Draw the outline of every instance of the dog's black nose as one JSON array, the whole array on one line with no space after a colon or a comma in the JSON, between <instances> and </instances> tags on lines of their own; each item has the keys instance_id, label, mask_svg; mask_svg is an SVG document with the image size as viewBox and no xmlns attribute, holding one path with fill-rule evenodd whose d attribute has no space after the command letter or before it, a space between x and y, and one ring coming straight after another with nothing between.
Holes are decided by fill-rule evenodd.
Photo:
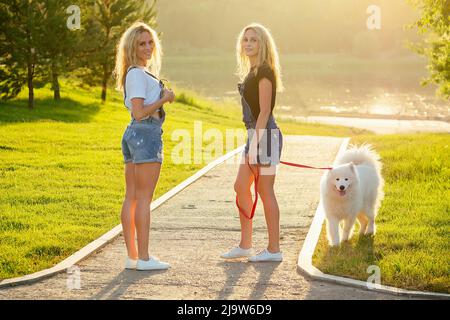
<instances>
[{"instance_id":1,"label":"dog's black nose","mask_svg":"<svg viewBox=\"0 0 450 320\"><path fill-rule=\"evenodd\" d=\"M340 188L340 190L344 190L345 188L345 186L341 185Z\"/></svg>"}]
</instances>

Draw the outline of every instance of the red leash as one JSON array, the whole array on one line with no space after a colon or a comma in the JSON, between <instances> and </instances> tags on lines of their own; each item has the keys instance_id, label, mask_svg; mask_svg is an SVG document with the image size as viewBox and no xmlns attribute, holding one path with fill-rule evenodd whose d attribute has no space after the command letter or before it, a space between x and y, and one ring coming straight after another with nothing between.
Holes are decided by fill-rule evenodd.
<instances>
[{"instance_id":1,"label":"red leash","mask_svg":"<svg viewBox=\"0 0 450 320\"><path fill-rule=\"evenodd\" d=\"M247 215L244 210L240 207L238 203L238 198L236 194L236 205L240 213L248 219L251 220L253 217L255 212L258 199L257 185L259 180L259 168L257 165L257 173L256 175L254 171L248 162L249 167L253 174L255 179L254 181L254 185L255 199L253 203L251 211L250 216ZM280 161L280 163L285 165L302 168L313 169L326 170L330 170L333 168L331 167L316 167L299 164L282 161Z\"/></svg>"},{"instance_id":2,"label":"red leash","mask_svg":"<svg viewBox=\"0 0 450 320\"><path fill-rule=\"evenodd\" d=\"M316 167L310 166L299 164L292 163L283 161L280 161L280 163L290 166L304 168L315 169L326 170L330 170L333 168L331 167Z\"/></svg>"}]
</instances>

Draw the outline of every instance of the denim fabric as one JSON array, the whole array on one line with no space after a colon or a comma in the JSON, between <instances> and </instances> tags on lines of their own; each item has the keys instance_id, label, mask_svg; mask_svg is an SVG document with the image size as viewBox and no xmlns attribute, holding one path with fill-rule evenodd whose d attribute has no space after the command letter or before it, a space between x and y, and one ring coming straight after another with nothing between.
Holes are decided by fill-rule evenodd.
<instances>
[{"instance_id":1,"label":"denim fabric","mask_svg":"<svg viewBox=\"0 0 450 320\"><path fill-rule=\"evenodd\" d=\"M124 133L122 139L122 151L125 163L130 162L137 164L140 163L148 163L155 162L162 163L163 158L162 125L164 118L158 119L152 117L141 121L131 120Z\"/></svg>"},{"instance_id":2,"label":"denim fabric","mask_svg":"<svg viewBox=\"0 0 450 320\"><path fill-rule=\"evenodd\" d=\"M258 148L257 163L263 165L276 165L280 163L281 154L283 143L283 137L281 132L276 123L271 112L266 127L258 144ZM238 85L239 92L241 96L241 101L243 116L243 121L247 130L247 139L244 152L246 156L249 152L249 148L250 142L253 137L255 132L256 122L250 107L244 97L244 83Z\"/></svg>"},{"instance_id":3,"label":"denim fabric","mask_svg":"<svg viewBox=\"0 0 450 320\"><path fill-rule=\"evenodd\" d=\"M263 165L278 165L280 162L281 155L283 143L283 137L281 131L277 128L275 129L269 129L263 130L263 133L261 139L258 144L257 157L257 163ZM247 132L247 139L244 151L246 156L249 152L250 142L254 135L256 131L253 129L248 129ZM270 137L267 136L270 135Z\"/></svg>"}]
</instances>

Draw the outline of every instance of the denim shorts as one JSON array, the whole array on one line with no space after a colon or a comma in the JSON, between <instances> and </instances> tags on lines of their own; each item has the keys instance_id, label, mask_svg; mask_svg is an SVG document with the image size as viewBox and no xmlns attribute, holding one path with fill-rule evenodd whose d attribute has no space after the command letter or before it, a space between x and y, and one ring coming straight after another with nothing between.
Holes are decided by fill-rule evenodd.
<instances>
[{"instance_id":1,"label":"denim shorts","mask_svg":"<svg viewBox=\"0 0 450 320\"><path fill-rule=\"evenodd\" d=\"M265 166L274 165L278 165L280 162L281 154L283 143L283 136L279 128L274 129L265 129L262 137L258 145L258 151L257 160L258 164ZM244 155L248 155L250 142L256 130L247 130L247 139L244 151Z\"/></svg>"},{"instance_id":2,"label":"denim shorts","mask_svg":"<svg viewBox=\"0 0 450 320\"><path fill-rule=\"evenodd\" d=\"M141 121L132 120L124 132L122 139L122 151L125 163L131 162L136 164L143 163L151 163L153 162L162 163L163 157L163 152L162 133L163 133L161 120L152 117Z\"/></svg>"}]
</instances>

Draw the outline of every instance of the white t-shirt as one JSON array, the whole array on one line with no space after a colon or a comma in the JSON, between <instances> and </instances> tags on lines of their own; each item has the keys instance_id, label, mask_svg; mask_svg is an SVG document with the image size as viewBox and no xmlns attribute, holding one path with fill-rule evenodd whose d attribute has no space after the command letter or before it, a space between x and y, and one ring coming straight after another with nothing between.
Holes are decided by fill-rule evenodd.
<instances>
[{"instance_id":1,"label":"white t-shirt","mask_svg":"<svg viewBox=\"0 0 450 320\"><path fill-rule=\"evenodd\" d=\"M125 100L125 104L131 115L131 109L132 105L131 100L133 98L144 98L144 106L155 102L160 99L161 87L160 89L159 81L151 76L145 72L143 68L136 67L128 70L126 77L125 88L126 95ZM149 118L149 116L143 119Z\"/></svg>"}]
</instances>

